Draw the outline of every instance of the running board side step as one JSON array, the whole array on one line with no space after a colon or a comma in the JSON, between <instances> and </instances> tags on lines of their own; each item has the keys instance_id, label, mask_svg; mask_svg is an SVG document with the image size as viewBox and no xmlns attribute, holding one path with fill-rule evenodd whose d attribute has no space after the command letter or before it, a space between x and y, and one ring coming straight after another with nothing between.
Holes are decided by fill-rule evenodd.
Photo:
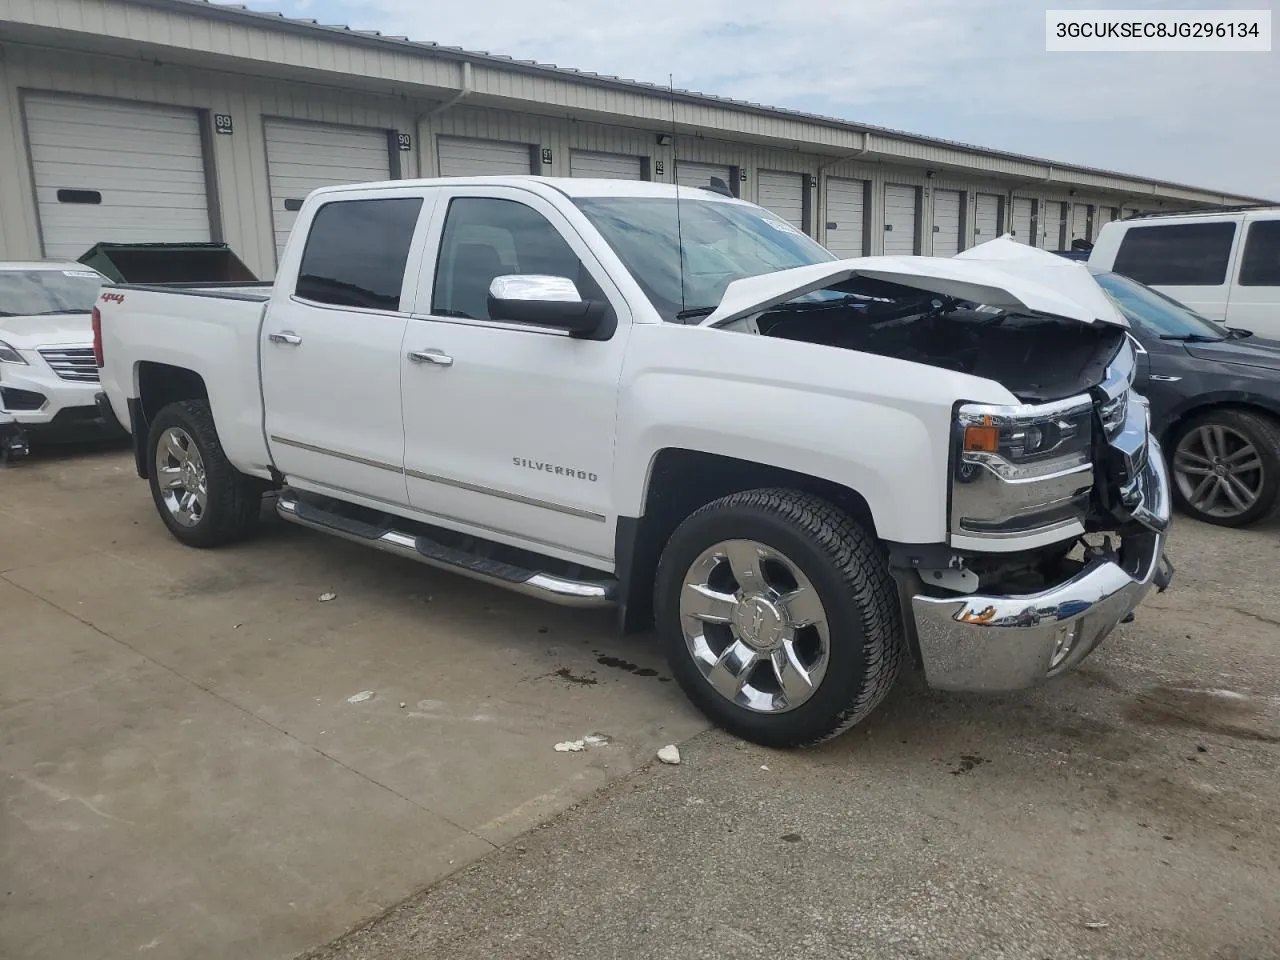
<instances>
[{"instance_id":1,"label":"running board side step","mask_svg":"<svg viewBox=\"0 0 1280 960\"><path fill-rule=\"evenodd\" d=\"M277 514L286 521L339 537L522 594L565 606L584 608L616 606L617 580L582 581L564 578L497 560L473 555L438 542L426 536L413 534L387 525L376 525L348 518L299 499L287 488L279 494L276 506Z\"/></svg>"}]
</instances>

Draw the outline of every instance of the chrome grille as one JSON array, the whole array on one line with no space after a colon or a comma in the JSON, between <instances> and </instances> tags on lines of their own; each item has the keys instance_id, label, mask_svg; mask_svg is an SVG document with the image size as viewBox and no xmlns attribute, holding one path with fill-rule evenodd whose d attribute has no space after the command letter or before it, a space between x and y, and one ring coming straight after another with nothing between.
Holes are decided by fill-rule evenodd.
<instances>
[{"instance_id":1,"label":"chrome grille","mask_svg":"<svg viewBox=\"0 0 1280 960\"><path fill-rule=\"evenodd\" d=\"M69 347L40 349L39 353L61 379L77 382L99 382L99 374L93 348L89 347Z\"/></svg>"}]
</instances>

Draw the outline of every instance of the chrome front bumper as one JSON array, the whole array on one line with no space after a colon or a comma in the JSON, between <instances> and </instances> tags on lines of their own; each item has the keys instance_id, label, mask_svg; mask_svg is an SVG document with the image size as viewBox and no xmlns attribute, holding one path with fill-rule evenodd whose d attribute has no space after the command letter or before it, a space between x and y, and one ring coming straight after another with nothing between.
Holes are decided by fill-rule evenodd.
<instances>
[{"instance_id":1,"label":"chrome front bumper","mask_svg":"<svg viewBox=\"0 0 1280 960\"><path fill-rule=\"evenodd\" d=\"M1016 596L969 595L944 597L917 595L910 598L926 679L931 687L947 690L997 692L1024 688L1074 668L1139 605L1154 584L1168 585L1163 551L1171 515L1169 479L1162 453L1154 440L1139 481L1140 494L1132 512L1145 531L1125 538L1118 558L1093 561L1068 581L1035 594Z\"/></svg>"}]
</instances>

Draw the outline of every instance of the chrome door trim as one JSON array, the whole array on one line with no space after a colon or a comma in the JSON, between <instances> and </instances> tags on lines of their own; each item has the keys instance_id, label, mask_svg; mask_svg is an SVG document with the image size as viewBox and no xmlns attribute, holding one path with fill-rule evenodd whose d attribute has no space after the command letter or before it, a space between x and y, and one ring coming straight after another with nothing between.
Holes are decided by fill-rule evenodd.
<instances>
[{"instance_id":1,"label":"chrome door trim","mask_svg":"<svg viewBox=\"0 0 1280 960\"><path fill-rule=\"evenodd\" d=\"M406 467L405 474L411 478L439 484L467 491L499 498L525 505L552 511L567 515L602 523L606 521L606 516L591 511L516 494L462 481L422 472Z\"/></svg>"},{"instance_id":2,"label":"chrome door trim","mask_svg":"<svg viewBox=\"0 0 1280 960\"><path fill-rule=\"evenodd\" d=\"M579 508L528 497L454 479L426 473L383 462L346 453L272 434L269 440L291 447L395 473L401 473L412 478L498 498L595 522L604 523L607 519L604 515ZM496 530L510 536L528 539L523 535ZM448 518L461 523L474 523L460 518Z\"/></svg>"},{"instance_id":3,"label":"chrome door trim","mask_svg":"<svg viewBox=\"0 0 1280 960\"><path fill-rule=\"evenodd\" d=\"M524 543L547 547L610 564L615 563L615 558L595 554L560 543L510 531L503 528L438 512L426 511L412 505L375 496L297 474L290 474L285 478L287 483L290 477L297 481L345 495L410 511L424 518L426 523L432 521L450 523L504 537Z\"/></svg>"},{"instance_id":4,"label":"chrome door trim","mask_svg":"<svg viewBox=\"0 0 1280 960\"><path fill-rule=\"evenodd\" d=\"M397 465L349 454L273 434L271 434L270 441L314 453L330 456L350 462L396 473L404 473L403 468Z\"/></svg>"}]
</instances>

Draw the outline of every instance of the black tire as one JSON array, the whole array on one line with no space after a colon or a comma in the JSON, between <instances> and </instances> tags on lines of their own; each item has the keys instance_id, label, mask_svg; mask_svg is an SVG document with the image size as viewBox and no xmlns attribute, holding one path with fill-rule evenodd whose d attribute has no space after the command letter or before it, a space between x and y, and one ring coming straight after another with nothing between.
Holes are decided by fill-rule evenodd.
<instances>
[{"instance_id":1,"label":"black tire","mask_svg":"<svg viewBox=\"0 0 1280 960\"><path fill-rule=\"evenodd\" d=\"M673 675L692 702L715 723L744 739L770 747L792 747L814 744L838 735L867 717L891 689L901 667L905 644L898 594L883 546L847 514L819 497L788 489L762 489L729 495L696 511L677 528L664 549L657 571L655 609L658 633ZM826 672L807 701L785 712L763 713L740 706L716 691L704 677L689 650L681 623L680 598L688 572L703 552L723 540L751 539L783 554L806 576L818 593L829 627L829 648Z\"/></svg>"},{"instance_id":2,"label":"black tire","mask_svg":"<svg viewBox=\"0 0 1280 960\"><path fill-rule=\"evenodd\" d=\"M241 473L228 461L218 438L210 408L206 401L187 400L169 404L162 408L150 424L146 447L149 466L149 486L158 512L173 536L186 545L201 548L215 547L247 538L254 531L260 515L262 484ZM182 525L166 505L156 466L159 443L166 430L177 427L191 438L203 463L207 492L205 506L198 520L191 526Z\"/></svg>"},{"instance_id":3,"label":"black tire","mask_svg":"<svg viewBox=\"0 0 1280 960\"><path fill-rule=\"evenodd\" d=\"M1202 522L1229 527L1244 527L1268 518L1280 508L1280 424L1267 415L1229 408L1222 408L1199 415L1179 427L1172 437L1167 451L1172 479L1172 493L1175 504L1181 512ZM1180 477L1177 452L1184 439L1193 438L1200 429L1207 426L1221 426L1246 439L1257 451L1261 467L1261 480L1259 485L1254 474L1245 474L1242 479L1258 486L1259 492L1256 501L1249 509L1226 515L1202 509L1192 502L1182 487L1190 483L1191 477Z\"/></svg>"}]
</instances>

